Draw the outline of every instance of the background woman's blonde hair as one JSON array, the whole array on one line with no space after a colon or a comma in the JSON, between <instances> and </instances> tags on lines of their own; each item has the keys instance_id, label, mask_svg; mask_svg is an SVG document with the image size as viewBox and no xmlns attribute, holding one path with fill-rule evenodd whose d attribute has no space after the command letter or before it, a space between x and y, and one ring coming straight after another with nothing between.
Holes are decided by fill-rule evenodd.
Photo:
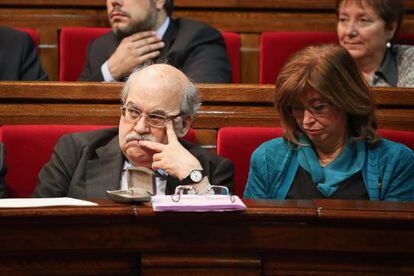
<instances>
[{"instance_id":1,"label":"background woman's blonde hair","mask_svg":"<svg viewBox=\"0 0 414 276\"><path fill-rule=\"evenodd\" d=\"M369 143L375 143L379 138L375 131L377 127L376 120L374 112L375 106L372 96L367 85L352 58L345 48L341 46L329 44L327 45L311 46L303 49L296 53L283 67L276 81L276 92L275 105L280 115L281 124L285 129L284 138L293 143L299 145L298 136L301 131L290 111L289 106L295 103L301 96L305 92L311 90L319 92L324 99L347 114L349 131L354 138L363 140Z\"/></svg>"}]
</instances>

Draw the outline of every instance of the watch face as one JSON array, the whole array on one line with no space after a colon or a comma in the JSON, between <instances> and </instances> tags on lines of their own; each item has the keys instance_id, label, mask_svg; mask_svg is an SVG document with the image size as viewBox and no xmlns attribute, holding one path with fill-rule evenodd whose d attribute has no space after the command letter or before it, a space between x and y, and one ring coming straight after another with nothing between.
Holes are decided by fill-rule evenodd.
<instances>
[{"instance_id":1,"label":"watch face","mask_svg":"<svg viewBox=\"0 0 414 276\"><path fill-rule=\"evenodd\" d=\"M201 181L203 176L202 175L201 171L195 170L190 173L190 177L192 182L197 183Z\"/></svg>"}]
</instances>

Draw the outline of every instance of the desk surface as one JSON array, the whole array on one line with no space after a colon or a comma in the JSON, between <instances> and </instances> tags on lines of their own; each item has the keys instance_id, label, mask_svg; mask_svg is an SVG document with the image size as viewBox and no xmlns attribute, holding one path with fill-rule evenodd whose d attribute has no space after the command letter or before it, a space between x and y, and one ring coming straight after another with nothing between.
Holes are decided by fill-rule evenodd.
<instances>
[{"instance_id":1,"label":"desk surface","mask_svg":"<svg viewBox=\"0 0 414 276\"><path fill-rule=\"evenodd\" d=\"M112 271L129 274L133 272L176 273L203 271L207 273L228 271L258 274L264 271L270 273L283 271L290 273L300 267L306 272L339 274L349 270L364 274L389 272L414 273L414 203L393 203L387 202L315 200L311 201L245 201L249 209L243 212L215 213L155 213L149 205L126 205L104 200L92 200L100 204L96 207L71 207L12 209L0 209L0 273L19 270L28 271L34 266L46 273L56 270L90 274Z\"/></svg>"},{"instance_id":2,"label":"desk surface","mask_svg":"<svg viewBox=\"0 0 414 276\"><path fill-rule=\"evenodd\" d=\"M6 224L20 220L24 218L25 220L20 222L26 223L27 219L34 218L38 222L44 219L50 223L51 218L55 222L68 219L73 223L81 223L85 219L89 221L92 219L98 221L103 219L103 224L108 217L123 219L144 219L173 217L175 219L186 219L192 216L196 217L205 216L206 218L212 216L216 218L222 217L231 222L235 219L247 220L253 217L267 219L286 219L291 220L312 219L322 222L334 219L342 220L388 222L392 221L395 223L414 223L414 203L398 202L351 200L255 200L242 199L248 207L246 211L240 212L224 212L220 213L208 212L195 213L191 212L154 212L150 203L134 204L127 204L117 203L110 200L94 199L89 200L98 203L98 206L84 207L69 206L63 207L21 208L0 208L0 224Z\"/></svg>"}]
</instances>

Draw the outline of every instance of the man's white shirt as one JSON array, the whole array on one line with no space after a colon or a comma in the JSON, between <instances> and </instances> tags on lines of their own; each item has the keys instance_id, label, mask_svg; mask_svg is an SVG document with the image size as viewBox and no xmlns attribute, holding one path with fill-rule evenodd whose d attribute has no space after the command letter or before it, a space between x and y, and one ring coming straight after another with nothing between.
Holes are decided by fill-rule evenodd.
<instances>
[{"instance_id":1,"label":"man's white shirt","mask_svg":"<svg viewBox=\"0 0 414 276\"><path fill-rule=\"evenodd\" d=\"M159 195L165 195L166 186L167 182L167 174L162 170L158 170L155 178L156 184L156 194ZM128 188L126 173L127 169L134 166L134 165L126 160L124 163L122 171L120 187L121 190L127 190Z\"/></svg>"}]
</instances>

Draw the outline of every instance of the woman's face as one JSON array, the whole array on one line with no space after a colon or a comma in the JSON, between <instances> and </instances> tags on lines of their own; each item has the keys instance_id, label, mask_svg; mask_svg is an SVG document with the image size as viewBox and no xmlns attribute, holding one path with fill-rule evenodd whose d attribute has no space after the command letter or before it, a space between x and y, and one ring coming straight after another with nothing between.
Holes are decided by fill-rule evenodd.
<instances>
[{"instance_id":1,"label":"woman's face","mask_svg":"<svg viewBox=\"0 0 414 276\"><path fill-rule=\"evenodd\" d=\"M347 116L345 111L333 106L326 100L322 96L318 91L310 90L301 94L300 98L292 105L291 110L292 115L295 119L297 124L302 131L313 143L317 147L324 149L334 148L338 145L342 145L345 139L347 138L348 130Z\"/></svg>"},{"instance_id":2,"label":"woman's face","mask_svg":"<svg viewBox=\"0 0 414 276\"><path fill-rule=\"evenodd\" d=\"M338 37L340 44L346 48L354 59L358 59L371 58L376 56L382 58L386 48L386 44L393 36L397 23L391 30L387 28L385 22L376 11L373 7L368 4L365 0L360 1L354 0L343 0L339 7L337 30Z\"/></svg>"}]
</instances>

